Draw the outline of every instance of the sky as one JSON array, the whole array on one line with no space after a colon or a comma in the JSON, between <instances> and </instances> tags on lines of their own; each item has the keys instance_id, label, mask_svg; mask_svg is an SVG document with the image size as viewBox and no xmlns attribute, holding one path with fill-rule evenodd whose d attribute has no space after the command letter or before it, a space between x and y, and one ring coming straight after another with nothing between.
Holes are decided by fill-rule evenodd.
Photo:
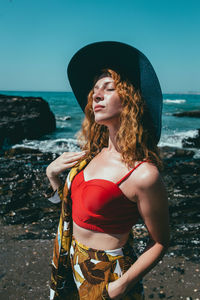
<instances>
[{"instance_id":1,"label":"sky","mask_svg":"<svg viewBox=\"0 0 200 300\"><path fill-rule=\"evenodd\" d=\"M108 40L124 42L137 48L145 54L153 65L159 79L163 93L200 92L200 0L90 0L0 0L0 90L33 91L71 91L66 73L67 65L75 52L89 43Z\"/></svg>"}]
</instances>

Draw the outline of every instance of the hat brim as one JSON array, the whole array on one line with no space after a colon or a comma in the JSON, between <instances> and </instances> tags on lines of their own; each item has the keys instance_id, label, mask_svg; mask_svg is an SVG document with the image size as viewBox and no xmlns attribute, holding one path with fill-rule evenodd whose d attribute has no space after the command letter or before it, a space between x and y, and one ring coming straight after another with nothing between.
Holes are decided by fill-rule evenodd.
<instances>
[{"instance_id":1,"label":"hat brim","mask_svg":"<svg viewBox=\"0 0 200 300\"><path fill-rule=\"evenodd\" d=\"M159 141L161 132L162 97L162 94L159 82L155 72L151 64L144 54L137 49L129 45L123 43L111 41L107 41L103 42L98 42L90 44L80 49L72 58L69 63L67 70L69 81L73 92L83 112L87 103L87 98L88 94L93 87L95 77L99 75L101 70L107 68L113 69L115 71L119 72L119 74L130 81L136 89L139 89L146 102L154 125L157 142Z\"/></svg>"}]
</instances>

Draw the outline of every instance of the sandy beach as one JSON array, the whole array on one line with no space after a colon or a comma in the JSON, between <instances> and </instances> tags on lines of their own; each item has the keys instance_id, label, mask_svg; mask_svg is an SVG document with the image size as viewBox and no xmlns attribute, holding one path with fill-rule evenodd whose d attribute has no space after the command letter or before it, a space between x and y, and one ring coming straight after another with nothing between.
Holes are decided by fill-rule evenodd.
<instances>
[{"instance_id":1,"label":"sandy beach","mask_svg":"<svg viewBox=\"0 0 200 300\"><path fill-rule=\"evenodd\" d=\"M0 256L1 266L1 279L0 300L30 300L34 299L41 300L48 299L49 295L49 282L51 269L50 265L52 256L53 240L33 239L16 240L19 236L27 233L28 229L20 225L1 226L1 252ZM160 263L144 278L144 282L145 299L172 299L196 300L200 299L199 294L200 269L199 264L187 260L183 257L174 257L170 255L170 248L166 255Z\"/></svg>"}]
</instances>

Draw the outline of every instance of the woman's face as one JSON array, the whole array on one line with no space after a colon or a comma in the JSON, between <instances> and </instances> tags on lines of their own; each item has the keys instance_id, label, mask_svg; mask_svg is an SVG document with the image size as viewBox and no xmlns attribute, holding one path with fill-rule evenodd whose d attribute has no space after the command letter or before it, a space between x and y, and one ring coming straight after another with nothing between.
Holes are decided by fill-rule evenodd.
<instances>
[{"instance_id":1,"label":"woman's face","mask_svg":"<svg viewBox=\"0 0 200 300\"><path fill-rule=\"evenodd\" d=\"M94 87L93 102L93 109L95 118L95 122L99 123L97 124L107 125L107 126L111 124L119 126L119 117L122 110L121 100L115 88L114 80L110 77L103 77L97 81Z\"/></svg>"}]
</instances>

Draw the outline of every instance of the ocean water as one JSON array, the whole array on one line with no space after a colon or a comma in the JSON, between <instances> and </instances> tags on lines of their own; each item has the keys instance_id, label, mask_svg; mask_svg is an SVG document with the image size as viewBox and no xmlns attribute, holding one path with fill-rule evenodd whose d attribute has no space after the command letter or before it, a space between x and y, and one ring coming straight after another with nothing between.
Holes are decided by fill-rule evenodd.
<instances>
[{"instance_id":1,"label":"ocean water","mask_svg":"<svg viewBox=\"0 0 200 300\"><path fill-rule=\"evenodd\" d=\"M51 92L5 91L0 92L2 94L20 96L28 96L41 97L49 103L50 107L56 118L56 130L52 133L44 136L38 140L24 140L20 143L13 146L14 147L24 146L39 149L42 151L48 151L60 154L65 151L74 151L78 150L75 135L80 128L84 115L79 106L72 92ZM197 133L197 129L200 128L200 119L184 117L180 118L173 116L174 113L200 109L200 95L188 94L164 94L163 99L162 132L159 146L170 146L180 148L182 148L182 139L189 137L194 137ZM200 158L200 150L196 149L192 149L196 152L194 158Z\"/></svg>"}]
</instances>

